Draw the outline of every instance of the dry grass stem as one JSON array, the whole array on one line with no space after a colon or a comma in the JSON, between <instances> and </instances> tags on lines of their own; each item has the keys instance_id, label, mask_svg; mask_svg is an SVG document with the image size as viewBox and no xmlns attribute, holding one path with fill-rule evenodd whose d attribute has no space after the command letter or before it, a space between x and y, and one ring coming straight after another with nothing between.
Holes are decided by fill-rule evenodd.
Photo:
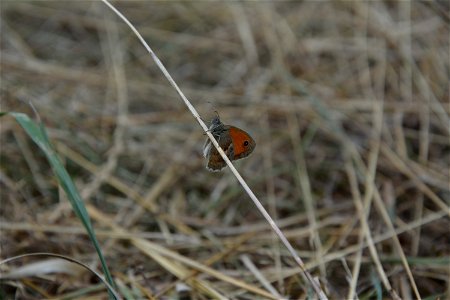
<instances>
[{"instance_id":1,"label":"dry grass stem","mask_svg":"<svg viewBox=\"0 0 450 300\"><path fill-rule=\"evenodd\" d=\"M243 178L231 162L223 150L222 150L212 134L199 115L197 111L183 93L171 76L158 57L153 51L140 34L124 15L122 14L106 0L101 0L107 5L130 27L150 54L157 65L164 75L180 96L190 111L196 119L214 145L217 149L224 160L246 192L250 197L258 209L273 229L301 269L302 274L313 288L321 300L322 299L328 299L319 284L313 278L305 267L303 262L295 250L271 217Z\"/></svg>"}]
</instances>

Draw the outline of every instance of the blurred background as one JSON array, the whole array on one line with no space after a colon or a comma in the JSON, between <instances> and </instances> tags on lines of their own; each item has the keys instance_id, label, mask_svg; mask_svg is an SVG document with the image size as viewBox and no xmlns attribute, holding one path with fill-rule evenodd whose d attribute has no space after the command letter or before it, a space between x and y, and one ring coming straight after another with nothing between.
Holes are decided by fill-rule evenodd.
<instances>
[{"instance_id":1,"label":"blurred background","mask_svg":"<svg viewBox=\"0 0 450 300\"><path fill-rule=\"evenodd\" d=\"M449 10L448 1L410 2L236 2L232 3L129 1L114 3L144 37L208 125L217 110L223 122L245 129L258 144L252 155L234 164L331 298L414 298L443 299L449 297L450 227L448 206L450 201ZM37 119L28 102L32 102L57 151L89 208L107 262L123 293L127 290L133 298L180 299L211 299L214 291L229 299L305 299L313 295L294 262L228 169L215 173L206 170L202 151L204 132L133 33L104 3L91 1L1 1L1 110L23 112ZM25 253L40 252L60 253L98 267L98 261L89 239L56 181L47 160L14 119L5 115L1 120L0 218L2 259ZM108 297L91 273L66 269L51 274L1 281L3 296L30 299L62 297L83 288L80 298ZM144 239L212 270L207 272L178 259L158 260L135 243ZM30 258L0 266L3 274L37 260Z\"/></svg>"}]
</instances>

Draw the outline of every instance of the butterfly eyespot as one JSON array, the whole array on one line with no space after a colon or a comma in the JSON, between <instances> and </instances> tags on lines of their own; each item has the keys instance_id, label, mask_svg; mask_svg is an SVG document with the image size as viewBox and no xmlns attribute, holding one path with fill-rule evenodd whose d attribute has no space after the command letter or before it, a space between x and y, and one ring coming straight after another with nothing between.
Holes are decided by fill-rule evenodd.
<instances>
[{"instance_id":1,"label":"butterfly eyespot","mask_svg":"<svg viewBox=\"0 0 450 300\"><path fill-rule=\"evenodd\" d=\"M244 141L244 144L242 145L247 146L249 145L249 142L248 141Z\"/></svg>"}]
</instances>

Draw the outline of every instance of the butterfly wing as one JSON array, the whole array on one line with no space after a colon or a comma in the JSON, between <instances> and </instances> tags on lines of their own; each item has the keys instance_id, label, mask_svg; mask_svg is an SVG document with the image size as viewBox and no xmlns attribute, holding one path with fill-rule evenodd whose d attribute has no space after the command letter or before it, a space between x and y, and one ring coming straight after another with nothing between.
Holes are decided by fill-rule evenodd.
<instances>
[{"instance_id":1,"label":"butterfly wing","mask_svg":"<svg viewBox=\"0 0 450 300\"><path fill-rule=\"evenodd\" d=\"M252 137L244 131L234 126L230 126L229 131L229 135L232 141L233 145L233 153L232 160L237 160L246 157L252 153L256 146L256 144Z\"/></svg>"},{"instance_id":2,"label":"butterfly wing","mask_svg":"<svg viewBox=\"0 0 450 300\"><path fill-rule=\"evenodd\" d=\"M208 139L205 145L204 150L204 156L208 159L207 168L213 171L219 171L227 165L223 159L216 148L212 144L210 140ZM223 132L218 136L213 133L220 146L224 151L228 157L232 160L234 159L234 148L230 137L228 133L228 128L225 128Z\"/></svg>"}]
</instances>

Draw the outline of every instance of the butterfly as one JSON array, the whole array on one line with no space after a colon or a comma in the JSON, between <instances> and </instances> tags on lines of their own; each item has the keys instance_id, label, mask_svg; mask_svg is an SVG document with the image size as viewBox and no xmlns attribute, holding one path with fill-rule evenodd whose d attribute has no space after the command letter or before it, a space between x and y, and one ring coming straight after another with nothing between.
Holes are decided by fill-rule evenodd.
<instances>
[{"instance_id":1,"label":"butterfly","mask_svg":"<svg viewBox=\"0 0 450 300\"><path fill-rule=\"evenodd\" d=\"M231 161L247 157L252 153L255 148L256 144L252 137L246 131L230 125L226 125L222 123L218 114L212 120L209 130L225 153ZM218 151L214 146L208 137L203 148L203 154L207 161L206 168L211 171L219 171L225 167L226 163L221 156Z\"/></svg>"}]
</instances>

